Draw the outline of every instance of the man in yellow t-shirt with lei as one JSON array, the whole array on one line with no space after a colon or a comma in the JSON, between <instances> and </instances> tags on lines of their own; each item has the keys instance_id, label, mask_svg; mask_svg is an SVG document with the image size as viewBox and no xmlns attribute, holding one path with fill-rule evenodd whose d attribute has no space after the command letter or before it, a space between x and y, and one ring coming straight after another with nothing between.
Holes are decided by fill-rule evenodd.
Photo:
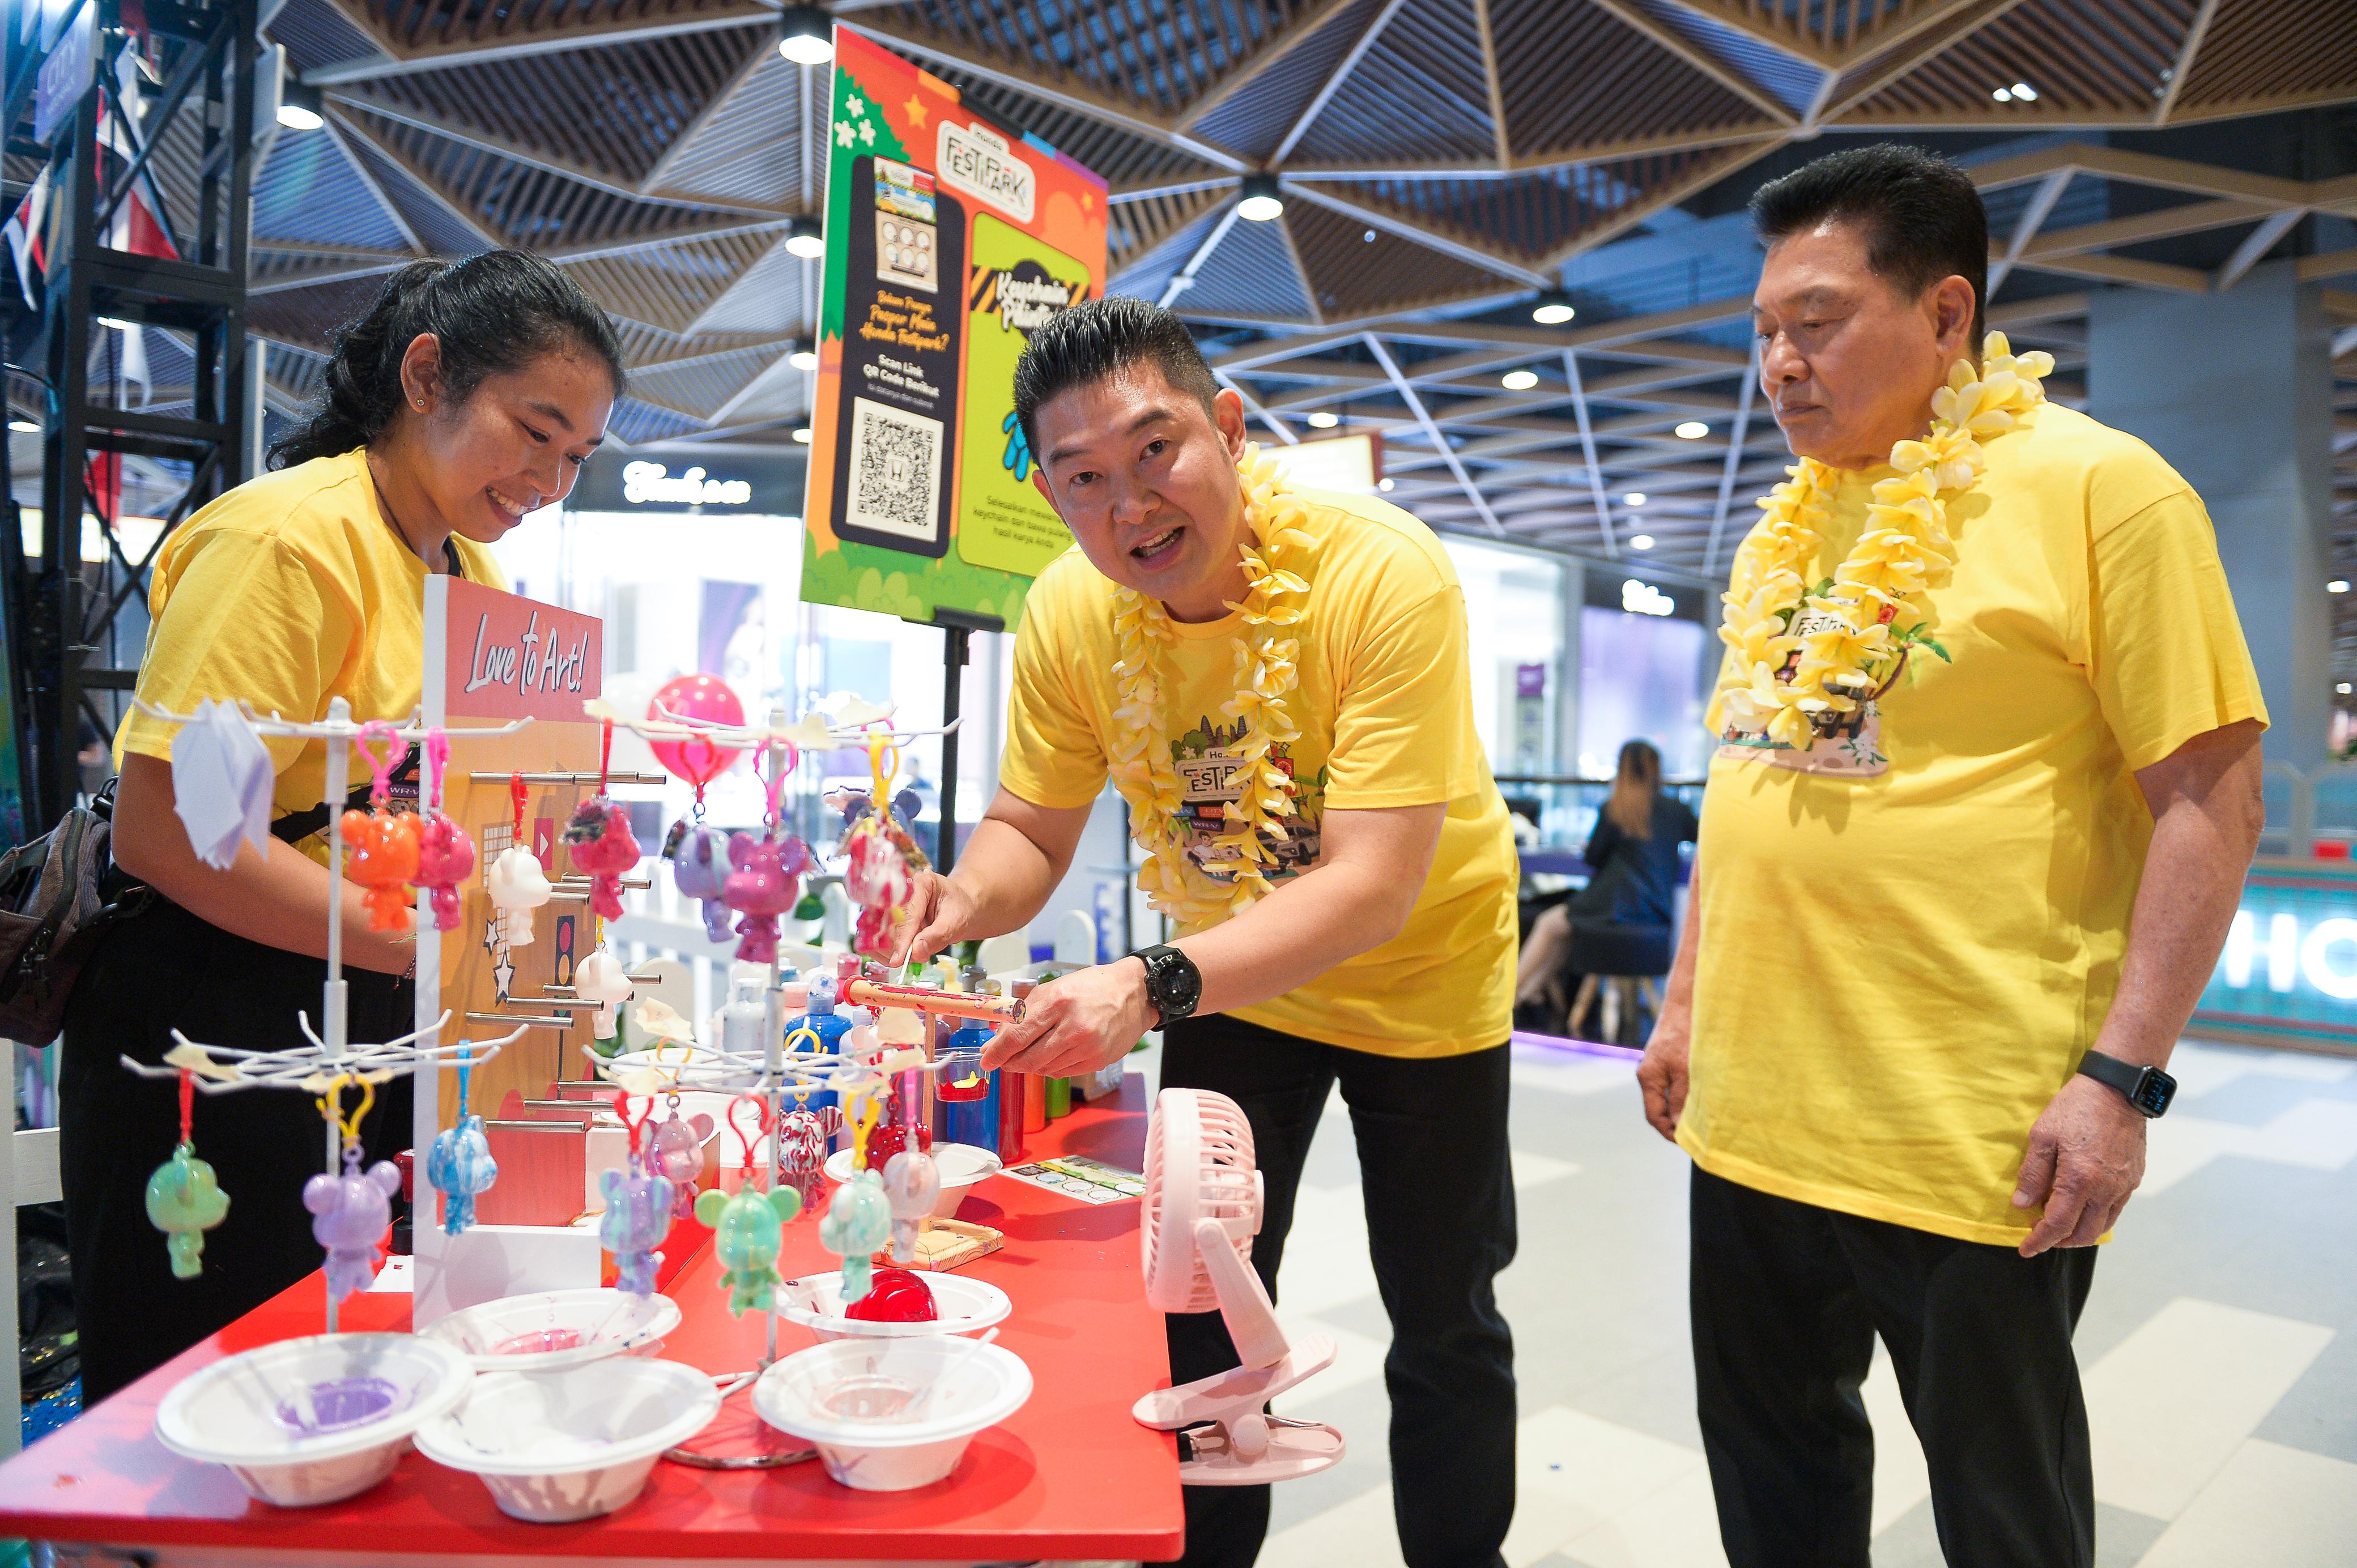
<instances>
[{"instance_id":1,"label":"man in yellow t-shirt with lei","mask_svg":"<svg viewBox=\"0 0 2357 1568\"><path fill-rule=\"evenodd\" d=\"M1034 480L1076 539L1027 596L997 796L948 877L928 875L918 895L913 955L1025 926L1060 883L1108 778L1127 802L1146 892L1178 928L1174 940L1053 983L987 1049L986 1065L1051 1076L1086 1073L1121 1058L1148 1028L1163 1029L1162 1084L1228 1094L1249 1116L1267 1200L1252 1262L1273 1292L1304 1160L1329 1091L1339 1085L1357 1133L1373 1268L1394 1332L1388 1356L1395 1508L1405 1561L1415 1567L1494 1563L1513 1510L1515 1405L1511 1339L1491 1290L1516 1241L1506 1126L1517 874L1510 827L1473 722L1465 605L1448 556L1428 528L1373 498L1291 489L1246 441L1240 398L1220 389L1180 319L1136 299L1105 298L1061 313L1033 334L1016 373L1015 409L1040 465ZM1250 1565L1267 1527L1267 1487L1187 1487L1187 1563ZM1238 1364L1217 1313L1168 1318L1173 1381L1189 1382Z\"/></svg>"},{"instance_id":2,"label":"man in yellow t-shirt with lei","mask_svg":"<svg viewBox=\"0 0 2357 1568\"><path fill-rule=\"evenodd\" d=\"M2104 1240L2143 1174L2146 1122L2175 1088L2162 1069L2220 950L2259 831L2261 700L2201 501L2147 446L2042 396L2050 360L1980 334L1987 250L1986 215L1967 175L1926 154L1885 145L1835 153L1761 188L1751 206L1768 252L1754 304L1762 384L1798 461L1736 557L1721 636L1729 646L1710 721L1721 737L1703 813L1694 896L1660 1024L1639 1071L1649 1121L1692 1155L1690 1294L1700 1421L1729 1563L1867 1568L1874 1442L1857 1391L1880 1336L1926 1455L1938 1533L1948 1563L2082 1568L2094 1560L2089 1432L2070 1343Z\"/></svg>"}]
</instances>

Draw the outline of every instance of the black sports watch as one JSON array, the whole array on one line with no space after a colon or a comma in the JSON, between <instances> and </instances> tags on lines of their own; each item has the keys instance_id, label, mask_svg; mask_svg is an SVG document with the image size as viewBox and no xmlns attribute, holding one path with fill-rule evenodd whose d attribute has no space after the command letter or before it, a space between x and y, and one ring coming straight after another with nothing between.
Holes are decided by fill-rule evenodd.
<instances>
[{"instance_id":1,"label":"black sports watch","mask_svg":"<svg viewBox=\"0 0 2357 1568\"><path fill-rule=\"evenodd\" d=\"M1191 1015L1201 998L1202 982L1199 968L1185 953L1168 944L1155 944L1134 952L1144 963L1147 1000L1160 1014L1158 1027Z\"/></svg>"},{"instance_id":2,"label":"black sports watch","mask_svg":"<svg viewBox=\"0 0 2357 1568\"><path fill-rule=\"evenodd\" d=\"M2157 1119L2167 1112L2179 1087L2174 1078L2156 1067L2135 1065L2091 1049L2084 1054L2077 1071L2122 1093L2136 1111L2147 1119Z\"/></svg>"}]
</instances>

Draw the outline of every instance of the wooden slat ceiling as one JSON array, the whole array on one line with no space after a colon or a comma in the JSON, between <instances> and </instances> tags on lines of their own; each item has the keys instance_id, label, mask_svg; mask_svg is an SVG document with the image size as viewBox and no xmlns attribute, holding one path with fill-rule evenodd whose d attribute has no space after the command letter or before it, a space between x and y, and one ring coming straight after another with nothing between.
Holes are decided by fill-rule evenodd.
<instances>
[{"instance_id":1,"label":"wooden slat ceiling","mask_svg":"<svg viewBox=\"0 0 2357 1568\"><path fill-rule=\"evenodd\" d=\"M1825 132L1971 132L2047 138L1977 160L1996 220L1996 311L2061 359L2060 394L2083 376L2085 295L2103 286L2228 287L2264 256L2312 251L2310 214L2357 217L2350 179L2270 180L2130 153L2069 132L2153 128L2357 101L2357 3L2307 0L834 0L836 15L1107 177L1114 190L1113 285L1188 313L1271 439L1301 437L1310 412L1385 433L1394 495L1439 525L1622 558L1641 532L1658 565L1699 574L1721 570L1754 494L1784 460L1773 423L1744 399L1749 239L1723 220L1746 166ZM257 182L254 321L274 338L273 398L285 404L309 381L328 332L406 258L516 242L557 258L618 317L640 379L618 439L780 442L806 416L807 381L783 358L814 324L816 268L781 249L790 220L822 210L827 78L777 56L777 10L763 0L285 0L269 31L325 97L326 133L282 135ZM1274 223L1232 221L1237 182L1257 172L1278 176L1288 199ZM1542 286L1569 287L1581 315L1566 328L1531 327L1526 300ZM2357 437L2343 438L2343 498L2357 536ZM1499 377L1520 368L1538 383L1509 392Z\"/></svg>"}]
</instances>

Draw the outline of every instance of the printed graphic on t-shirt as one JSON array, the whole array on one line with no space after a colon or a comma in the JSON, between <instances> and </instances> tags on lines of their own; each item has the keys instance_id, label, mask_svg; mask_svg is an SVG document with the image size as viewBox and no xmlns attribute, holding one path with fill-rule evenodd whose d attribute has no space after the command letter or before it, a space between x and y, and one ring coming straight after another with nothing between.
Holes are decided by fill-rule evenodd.
<instances>
[{"instance_id":1,"label":"printed graphic on t-shirt","mask_svg":"<svg viewBox=\"0 0 2357 1568\"><path fill-rule=\"evenodd\" d=\"M1881 748L1880 698L1905 674L1911 650L1903 650L1889 675L1849 713L1822 712L1811 715L1809 744L1798 748L1772 739L1761 731L1745 729L1730 719L1725 724L1717 757L1735 762L1759 762L1800 772L1841 777L1871 777L1887 773L1890 763ZM1842 625L1837 617L1818 609L1804 609L1792 619L1792 636L1803 637ZM1776 674L1780 683L1790 683L1801 656L1795 650Z\"/></svg>"},{"instance_id":2,"label":"printed graphic on t-shirt","mask_svg":"<svg viewBox=\"0 0 2357 1568\"><path fill-rule=\"evenodd\" d=\"M1220 882L1233 881L1238 851L1213 841L1233 831L1223 808L1241 798L1241 745L1246 726L1242 719L1224 726L1206 716L1193 729L1171 741L1173 763L1183 783L1180 819L1187 832L1187 854L1200 871ZM1288 779L1289 811L1278 821L1286 836L1263 835L1274 861L1265 867L1271 881L1281 881L1307 870L1318 855L1326 773L1322 768L1306 782L1297 776L1288 744L1273 746L1268 761Z\"/></svg>"}]
</instances>

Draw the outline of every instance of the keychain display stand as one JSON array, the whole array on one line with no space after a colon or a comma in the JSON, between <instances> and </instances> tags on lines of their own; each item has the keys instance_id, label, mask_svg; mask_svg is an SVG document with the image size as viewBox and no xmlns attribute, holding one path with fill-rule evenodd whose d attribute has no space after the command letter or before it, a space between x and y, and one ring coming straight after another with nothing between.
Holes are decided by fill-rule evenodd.
<instances>
[{"instance_id":1,"label":"keychain display stand","mask_svg":"<svg viewBox=\"0 0 2357 1568\"><path fill-rule=\"evenodd\" d=\"M349 983L343 977L343 931L339 908L328 923L320 1028L315 1029L307 1014L298 1019L309 1045L275 1051L259 1051L197 1043L174 1029L175 1047L156 1067L121 1058L124 1068L143 1078L173 1079L190 1074L196 1089L210 1095L253 1088L298 1090L314 1096L334 1094L345 1081L380 1082L425 1071L429 1079L438 1062L465 1053L478 1063L491 1060L525 1033L522 1026L497 1039L442 1042L449 1014L444 1010L401 1037L380 1043L353 1043L348 1033ZM298 723L243 709L247 723L258 736L322 740L326 745L324 799L333 806L327 832L330 884L340 890L347 848L337 820L349 793L350 750L363 736L363 725L353 719L348 701L337 696L324 723ZM343 1132L332 1116L326 1132L326 1174L333 1177L343 1169ZM422 748L433 726L415 724L389 731L367 725L368 738L393 738ZM153 718L177 725L191 723L196 715L175 713L135 698L135 706ZM422 946L431 946L432 918L421 895L421 917L416 927ZM528 716L480 734L490 736L512 735L533 722ZM339 1304L331 1292L327 1304L326 1330L336 1332Z\"/></svg>"},{"instance_id":2,"label":"keychain display stand","mask_svg":"<svg viewBox=\"0 0 2357 1568\"><path fill-rule=\"evenodd\" d=\"M759 1174L764 1195L775 1192L781 1179L780 1126L789 1093L832 1090L849 1127L865 1104L888 1094L903 1073L938 1070L930 1047L932 1016L987 1017L1005 1024L1022 1016L1020 1001L848 977L839 988L839 1002L877 1009L904 1009L926 1015L921 1044L896 1045L880 1039L858 1047L787 1050L780 963L773 955L768 964L761 1047L757 1051L699 1044L677 1061L594 1062L597 1069L628 1094L658 1094L680 1089L749 1095L764 1106L768 1156ZM637 718L599 701L584 706L588 716L657 743L697 741L726 751L754 753L769 795L770 830L780 831L779 794L803 751L868 744L891 710L861 704L833 720L816 714L792 723L777 708L760 724L726 725L701 722L659 709L652 717ZM670 1453L679 1462L716 1468L767 1468L807 1456L799 1449L726 1456L683 1449ZM780 1298L767 1310L763 1354L753 1369L719 1378L725 1398L749 1387L778 1358L778 1325L785 1305ZM894 746L921 735L895 735ZM877 800L871 809L888 811L889 801ZM922 735L947 736L952 725Z\"/></svg>"}]
</instances>

